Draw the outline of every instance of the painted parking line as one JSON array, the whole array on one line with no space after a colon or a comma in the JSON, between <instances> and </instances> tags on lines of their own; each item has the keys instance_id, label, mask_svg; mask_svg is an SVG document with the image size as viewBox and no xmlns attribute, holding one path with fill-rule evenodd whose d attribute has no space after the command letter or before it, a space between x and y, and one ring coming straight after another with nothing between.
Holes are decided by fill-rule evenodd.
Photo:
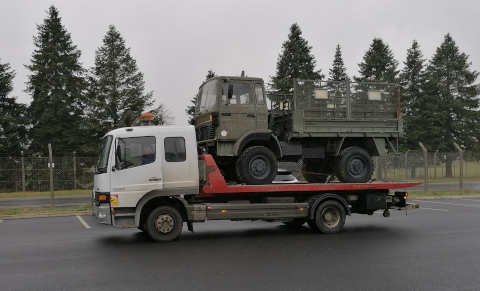
<instances>
[{"instance_id":1,"label":"painted parking line","mask_svg":"<svg viewBox=\"0 0 480 291\"><path fill-rule=\"evenodd\" d=\"M413 200L415 201L425 203L425 202L428 203L433 203L449 205L463 206L472 207L480 207L480 205L475 205L459 204L454 203L438 202L422 200Z\"/></svg>"},{"instance_id":2,"label":"painted parking line","mask_svg":"<svg viewBox=\"0 0 480 291\"><path fill-rule=\"evenodd\" d=\"M422 207L418 207L421 209L431 210L438 211L448 211L450 210L440 209L428 208Z\"/></svg>"},{"instance_id":3,"label":"painted parking line","mask_svg":"<svg viewBox=\"0 0 480 291\"><path fill-rule=\"evenodd\" d=\"M462 200L471 201L480 202L480 199L459 199Z\"/></svg>"},{"instance_id":4,"label":"painted parking line","mask_svg":"<svg viewBox=\"0 0 480 291\"><path fill-rule=\"evenodd\" d=\"M90 227L81 217L77 215L78 216L76 216L81 223L85 226L85 228L89 229Z\"/></svg>"}]
</instances>

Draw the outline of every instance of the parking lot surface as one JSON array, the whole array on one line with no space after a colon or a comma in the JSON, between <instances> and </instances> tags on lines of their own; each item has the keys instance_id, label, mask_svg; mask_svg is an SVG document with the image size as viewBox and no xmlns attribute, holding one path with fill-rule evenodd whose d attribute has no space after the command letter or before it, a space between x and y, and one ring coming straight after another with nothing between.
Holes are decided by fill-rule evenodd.
<instances>
[{"instance_id":1,"label":"parking lot surface","mask_svg":"<svg viewBox=\"0 0 480 291\"><path fill-rule=\"evenodd\" d=\"M91 216L79 216L9 220L0 221L0 290L379 290L480 290L480 198L465 199L447 199L415 201L422 208L407 212L392 211L391 218L384 218L380 211L372 216L356 215L348 216L343 232L331 236L313 233L306 225L298 229L291 229L280 223L216 221L194 224L195 234L188 232L185 227L179 240L169 243L156 243L138 229L120 229L95 223Z\"/></svg>"}]
</instances>

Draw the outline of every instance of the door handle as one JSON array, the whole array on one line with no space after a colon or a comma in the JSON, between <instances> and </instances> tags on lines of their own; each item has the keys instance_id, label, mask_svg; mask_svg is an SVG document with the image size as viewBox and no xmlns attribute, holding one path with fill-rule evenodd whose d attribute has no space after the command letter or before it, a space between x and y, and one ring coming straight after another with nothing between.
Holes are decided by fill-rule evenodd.
<instances>
[{"instance_id":1,"label":"door handle","mask_svg":"<svg viewBox=\"0 0 480 291\"><path fill-rule=\"evenodd\" d=\"M247 114L247 117L256 117L256 115L254 114Z\"/></svg>"},{"instance_id":2,"label":"door handle","mask_svg":"<svg viewBox=\"0 0 480 291\"><path fill-rule=\"evenodd\" d=\"M155 178L153 177L148 180L150 181L159 181L162 179L160 178Z\"/></svg>"}]
</instances>

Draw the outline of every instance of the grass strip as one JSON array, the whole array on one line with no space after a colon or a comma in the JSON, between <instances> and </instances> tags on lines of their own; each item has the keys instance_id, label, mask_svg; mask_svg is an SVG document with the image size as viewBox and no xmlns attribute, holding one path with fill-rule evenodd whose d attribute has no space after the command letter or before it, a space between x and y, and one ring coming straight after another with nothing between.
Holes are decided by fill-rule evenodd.
<instances>
[{"instance_id":1,"label":"grass strip","mask_svg":"<svg viewBox=\"0 0 480 291\"><path fill-rule=\"evenodd\" d=\"M52 194L48 191L49 192L20 192L4 193L0 193L0 198L6 198L25 197L32 197L49 196ZM84 195L91 194L93 190L65 190L61 191L54 191L54 195L56 196L65 195Z\"/></svg>"},{"instance_id":2,"label":"grass strip","mask_svg":"<svg viewBox=\"0 0 480 291\"><path fill-rule=\"evenodd\" d=\"M67 208L40 208L28 207L14 208L0 209L0 216L5 215L14 215L31 214L35 214L58 213L66 213L80 211L85 211L92 210L92 205L89 203L87 204L75 207Z\"/></svg>"}]
</instances>

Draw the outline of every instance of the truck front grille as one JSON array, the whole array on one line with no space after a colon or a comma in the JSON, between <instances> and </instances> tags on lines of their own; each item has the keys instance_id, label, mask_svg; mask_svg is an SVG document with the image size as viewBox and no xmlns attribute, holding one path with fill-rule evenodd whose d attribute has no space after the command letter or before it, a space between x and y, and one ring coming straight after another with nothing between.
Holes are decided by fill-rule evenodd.
<instances>
[{"instance_id":1,"label":"truck front grille","mask_svg":"<svg viewBox=\"0 0 480 291\"><path fill-rule=\"evenodd\" d=\"M212 125L209 125L199 128L196 129L197 139L197 141L201 141L205 140L214 139L215 137L215 127Z\"/></svg>"}]
</instances>

